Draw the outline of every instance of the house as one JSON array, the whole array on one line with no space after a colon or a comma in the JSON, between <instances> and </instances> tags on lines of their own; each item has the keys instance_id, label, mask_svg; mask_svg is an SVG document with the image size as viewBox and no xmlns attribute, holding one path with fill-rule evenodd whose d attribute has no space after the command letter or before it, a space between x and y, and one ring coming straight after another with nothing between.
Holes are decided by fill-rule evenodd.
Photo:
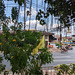
<instances>
[{"instance_id":1,"label":"house","mask_svg":"<svg viewBox=\"0 0 75 75\"><path fill-rule=\"evenodd\" d=\"M52 42L57 40L53 35L55 34L53 33L43 31L42 34L42 36L45 35L45 47L46 45L49 49L50 45L52 48L53 46L49 44Z\"/></svg>"}]
</instances>

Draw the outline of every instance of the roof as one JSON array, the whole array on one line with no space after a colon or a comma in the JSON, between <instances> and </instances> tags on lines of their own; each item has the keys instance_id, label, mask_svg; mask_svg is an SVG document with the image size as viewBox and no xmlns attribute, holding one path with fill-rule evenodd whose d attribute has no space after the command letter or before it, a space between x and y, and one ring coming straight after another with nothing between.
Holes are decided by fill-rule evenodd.
<instances>
[{"instance_id":1,"label":"roof","mask_svg":"<svg viewBox=\"0 0 75 75\"><path fill-rule=\"evenodd\" d=\"M54 33L47 32L43 31L42 31L41 30L42 34L43 35L47 35L45 36L54 35ZM12 31L8 31L12 34L14 34L14 31L10 30ZM0 34L4 33L2 32L4 31L0 30ZM35 31L33 28L31 31ZM36 32L41 32L39 31Z\"/></svg>"},{"instance_id":2,"label":"roof","mask_svg":"<svg viewBox=\"0 0 75 75\"><path fill-rule=\"evenodd\" d=\"M54 35L54 33L47 32L43 31L42 34L42 35L46 35L46 36L50 35Z\"/></svg>"},{"instance_id":3,"label":"roof","mask_svg":"<svg viewBox=\"0 0 75 75\"><path fill-rule=\"evenodd\" d=\"M26 29L26 31L30 30L31 31L36 31L36 29Z\"/></svg>"},{"instance_id":4,"label":"roof","mask_svg":"<svg viewBox=\"0 0 75 75\"><path fill-rule=\"evenodd\" d=\"M75 37L75 35L71 35L74 37Z\"/></svg>"}]
</instances>

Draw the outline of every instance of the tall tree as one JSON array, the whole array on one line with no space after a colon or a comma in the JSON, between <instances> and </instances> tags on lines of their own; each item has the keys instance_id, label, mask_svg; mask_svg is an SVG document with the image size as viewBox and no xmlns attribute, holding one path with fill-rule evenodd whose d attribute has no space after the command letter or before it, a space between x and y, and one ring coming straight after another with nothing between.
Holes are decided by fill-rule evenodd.
<instances>
[{"instance_id":1,"label":"tall tree","mask_svg":"<svg viewBox=\"0 0 75 75\"><path fill-rule=\"evenodd\" d=\"M13 23L14 22L14 26L12 26L10 27L14 29L15 32L16 28L15 25L16 27L16 23L18 27L17 21L18 23L18 11L17 7L13 7L12 10L11 16L12 18ZM15 22L13 21L15 20Z\"/></svg>"},{"instance_id":2,"label":"tall tree","mask_svg":"<svg viewBox=\"0 0 75 75\"><path fill-rule=\"evenodd\" d=\"M18 10L17 7L13 7L12 10L12 15L11 13L12 19L17 21L18 14Z\"/></svg>"},{"instance_id":3,"label":"tall tree","mask_svg":"<svg viewBox=\"0 0 75 75\"><path fill-rule=\"evenodd\" d=\"M0 19L3 20L6 18L5 11L5 6L3 0L0 0Z\"/></svg>"},{"instance_id":4,"label":"tall tree","mask_svg":"<svg viewBox=\"0 0 75 75\"><path fill-rule=\"evenodd\" d=\"M0 18L1 20L5 20L6 16L5 13L4 9L5 11L5 6L3 2L3 0L0 0ZM3 60L2 56L0 56L0 73L5 69L5 65L2 64L2 60ZM1 44L2 44L0 41L0 46L1 48ZM0 23L0 25L1 25L1 24ZM0 40L1 40L1 39L0 38Z\"/></svg>"},{"instance_id":5,"label":"tall tree","mask_svg":"<svg viewBox=\"0 0 75 75\"><path fill-rule=\"evenodd\" d=\"M10 61L10 63L12 67L11 69L13 73L21 73L21 75L24 75L24 72L26 73L25 75L42 75L41 66L47 63L51 63L53 59L52 56L52 55L48 50L47 48L40 49L39 48L38 53L35 54L35 51L33 51L38 45L40 41L40 36L41 36L40 32L30 31L24 31L20 30L20 29L16 31L17 32L12 35L10 33L8 29L7 28L7 24L6 26L4 25L5 26L3 30L3 35L0 35L0 51L3 51L5 58Z\"/></svg>"},{"instance_id":6,"label":"tall tree","mask_svg":"<svg viewBox=\"0 0 75 75\"><path fill-rule=\"evenodd\" d=\"M26 23L26 18L25 14L26 8L26 0L14 0L16 4L17 1L19 5L19 6L23 6L21 5L24 4L24 29L25 31ZM28 1L29 0L27 0L27 1Z\"/></svg>"},{"instance_id":7,"label":"tall tree","mask_svg":"<svg viewBox=\"0 0 75 75\"><path fill-rule=\"evenodd\" d=\"M38 15L39 15L38 18L41 21L41 20L43 16L42 15L45 15L44 18L47 18L51 14L51 15L54 14L55 17L59 17L59 20L61 23L64 23L65 26L65 28L66 26L68 27L73 24L71 24L71 19L72 19L72 22L75 22L75 10L74 9L75 9L75 1L74 0L45 0L45 3L47 3L49 6L47 7L47 12L46 13L42 13L42 11L41 12L39 11ZM42 20L43 24L44 24L45 21ZM46 14L46 15L45 14Z\"/></svg>"}]
</instances>

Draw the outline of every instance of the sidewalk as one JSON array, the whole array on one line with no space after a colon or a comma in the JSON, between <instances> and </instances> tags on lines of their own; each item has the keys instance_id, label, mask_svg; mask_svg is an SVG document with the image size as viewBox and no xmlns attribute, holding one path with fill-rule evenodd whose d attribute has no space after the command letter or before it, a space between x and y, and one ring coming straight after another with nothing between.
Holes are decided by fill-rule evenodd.
<instances>
[{"instance_id":1,"label":"sidewalk","mask_svg":"<svg viewBox=\"0 0 75 75\"><path fill-rule=\"evenodd\" d=\"M57 48L49 48L48 50L51 52L61 52L61 50Z\"/></svg>"}]
</instances>

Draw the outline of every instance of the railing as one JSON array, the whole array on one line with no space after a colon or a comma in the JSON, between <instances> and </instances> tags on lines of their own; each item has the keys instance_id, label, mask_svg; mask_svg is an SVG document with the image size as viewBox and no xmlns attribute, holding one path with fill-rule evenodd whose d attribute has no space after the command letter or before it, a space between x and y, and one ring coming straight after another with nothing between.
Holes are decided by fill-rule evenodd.
<instances>
[{"instance_id":1,"label":"railing","mask_svg":"<svg viewBox=\"0 0 75 75\"><path fill-rule=\"evenodd\" d=\"M42 67L43 75L57 75L57 72L55 71L53 66L49 66L51 67Z\"/></svg>"},{"instance_id":2,"label":"railing","mask_svg":"<svg viewBox=\"0 0 75 75\"><path fill-rule=\"evenodd\" d=\"M55 71L53 66L49 66L51 67L43 67L41 68L43 72L43 75L57 75L57 71ZM9 71L9 74L5 74L6 75L13 75L11 71L10 73ZM22 75L20 74L16 74L16 72L14 75ZM3 74L5 73L1 73L0 75L5 75ZM60 74L63 75L69 75L67 74ZM35 73L35 75L36 75L36 74ZM74 74L73 73L73 75L74 75Z\"/></svg>"},{"instance_id":3,"label":"railing","mask_svg":"<svg viewBox=\"0 0 75 75\"><path fill-rule=\"evenodd\" d=\"M48 67L43 67L41 68L43 72L43 75L58 75L55 73L57 73L54 69L54 67L52 66ZM5 75L12 75L14 74L11 72L8 73L10 74L6 73ZM0 74L0 75L4 75L4 72ZM16 72L14 75L22 75L20 74L16 74ZM36 75L36 74L35 73L35 75Z\"/></svg>"}]
</instances>

